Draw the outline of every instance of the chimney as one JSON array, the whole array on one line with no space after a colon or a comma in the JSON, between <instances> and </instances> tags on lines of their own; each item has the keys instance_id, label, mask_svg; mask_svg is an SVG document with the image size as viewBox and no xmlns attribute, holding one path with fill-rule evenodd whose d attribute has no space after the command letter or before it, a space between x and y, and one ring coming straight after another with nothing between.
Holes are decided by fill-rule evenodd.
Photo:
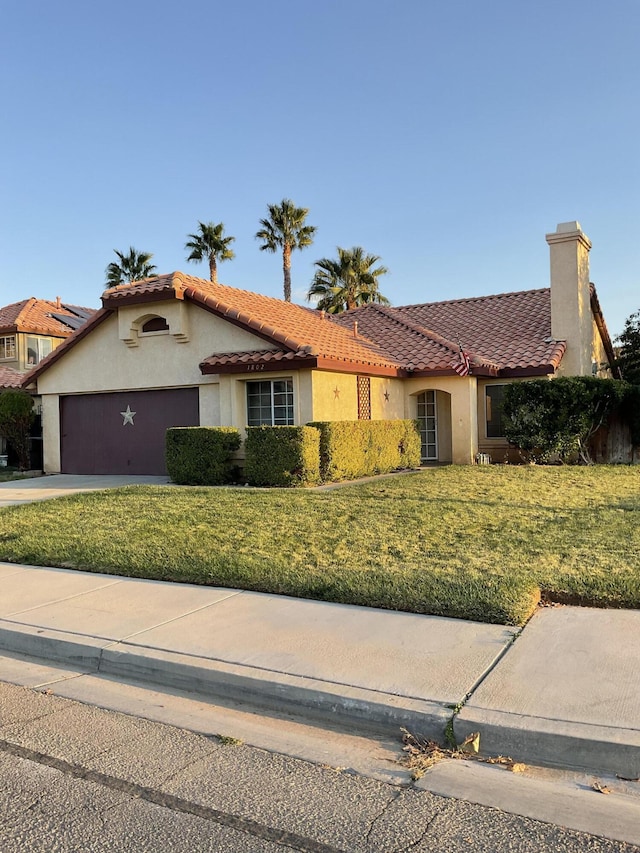
<instances>
[{"instance_id":1,"label":"chimney","mask_svg":"<svg viewBox=\"0 0 640 853\"><path fill-rule=\"evenodd\" d=\"M356 320L354 320L353 325L353 335L354 337L358 337L358 321Z\"/></svg>"},{"instance_id":2,"label":"chimney","mask_svg":"<svg viewBox=\"0 0 640 853\"><path fill-rule=\"evenodd\" d=\"M59 310L61 309L61 300L60 296L56 296L56 309Z\"/></svg>"},{"instance_id":3,"label":"chimney","mask_svg":"<svg viewBox=\"0 0 640 853\"><path fill-rule=\"evenodd\" d=\"M550 248L551 334L555 340L566 342L566 351L561 363L559 372L564 375L591 375L593 325L591 307L589 266L589 253L592 244L582 230L579 221L558 224L556 231L545 236Z\"/></svg>"}]
</instances>

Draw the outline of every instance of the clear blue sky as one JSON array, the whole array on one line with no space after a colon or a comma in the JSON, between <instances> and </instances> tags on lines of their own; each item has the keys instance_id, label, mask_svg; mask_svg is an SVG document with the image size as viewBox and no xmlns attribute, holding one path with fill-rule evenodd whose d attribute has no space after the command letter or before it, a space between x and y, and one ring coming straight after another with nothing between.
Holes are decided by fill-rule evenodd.
<instances>
[{"instance_id":1,"label":"clear blue sky","mask_svg":"<svg viewBox=\"0 0 640 853\"><path fill-rule=\"evenodd\" d=\"M32 295L97 306L113 249L150 251L160 272L180 269L207 278L207 265L186 264L184 242L199 220L225 223L227 233L235 236L236 260L220 266L221 282L281 297L282 279L280 256L260 252L254 236L267 205L288 197L310 210L308 222L319 227L314 245L293 255L294 301L303 302L317 258L334 256L336 246L361 245L390 268L381 289L395 305L549 286L548 248L543 236L564 221L578 219L592 241L591 270L612 336L620 332L626 317L640 307L639 109L640 75L640 2L636 0L484 0L237 0L233 2L136 0L95 3L85 0L5 0L0 21L1 114L0 161L0 305Z\"/></svg>"}]
</instances>

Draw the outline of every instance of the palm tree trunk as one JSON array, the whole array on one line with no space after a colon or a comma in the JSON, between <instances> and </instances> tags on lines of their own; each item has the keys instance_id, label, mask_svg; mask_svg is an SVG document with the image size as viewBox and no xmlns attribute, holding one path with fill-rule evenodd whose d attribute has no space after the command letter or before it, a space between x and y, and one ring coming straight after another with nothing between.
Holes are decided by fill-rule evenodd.
<instances>
[{"instance_id":1,"label":"palm tree trunk","mask_svg":"<svg viewBox=\"0 0 640 853\"><path fill-rule=\"evenodd\" d=\"M286 242L283 248L283 264L284 286L284 300L291 303L291 248Z\"/></svg>"},{"instance_id":2,"label":"palm tree trunk","mask_svg":"<svg viewBox=\"0 0 640 853\"><path fill-rule=\"evenodd\" d=\"M214 256L210 256L209 260L210 272L210 279L213 284L218 284L217 275L217 268L216 259Z\"/></svg>"}]
</instances>

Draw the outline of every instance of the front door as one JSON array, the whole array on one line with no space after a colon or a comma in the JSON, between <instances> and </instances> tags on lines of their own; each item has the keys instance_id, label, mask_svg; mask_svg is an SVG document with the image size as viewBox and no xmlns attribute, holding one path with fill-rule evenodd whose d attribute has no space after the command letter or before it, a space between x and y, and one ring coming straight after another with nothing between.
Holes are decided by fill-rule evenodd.
<instances>
[{"instance_id":1,"label":"front door","mask_svg":"<svg viewBox=\"0 0 640 853\"><path fill-rule=\"evenodd\" d=\"M438 460L437 412L436 405L436 392L433 390L429 390L418 395L418 419L421 438L421 459L426 462Z\"/></svg>"}]
</instances>

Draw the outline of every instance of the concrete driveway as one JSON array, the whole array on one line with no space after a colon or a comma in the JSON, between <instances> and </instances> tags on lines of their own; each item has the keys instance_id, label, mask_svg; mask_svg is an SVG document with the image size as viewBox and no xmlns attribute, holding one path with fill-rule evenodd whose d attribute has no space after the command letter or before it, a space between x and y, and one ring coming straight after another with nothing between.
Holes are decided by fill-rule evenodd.
<instances>
[{"instance_id":1,"label":"concrete driveway","mask_svg":"<svg viewBox=\"0 0 640 853\"><path fill-rule=\"evenodd\" d=\"M34 502L76 493L115 488L128 485L140 485L144 484L163 485L170 483L168 476L85 475L55 474L27 479L0 483L0 508L6 506Z\"/></svg>"}]
</instances>

